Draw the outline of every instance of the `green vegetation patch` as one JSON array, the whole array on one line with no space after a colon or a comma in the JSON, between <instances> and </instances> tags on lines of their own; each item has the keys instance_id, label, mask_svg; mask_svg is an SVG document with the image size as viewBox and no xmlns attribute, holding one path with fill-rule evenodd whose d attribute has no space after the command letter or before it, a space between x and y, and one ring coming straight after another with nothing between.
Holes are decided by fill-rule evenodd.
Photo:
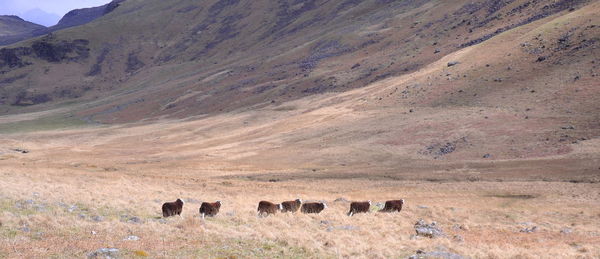
<instances>
[{"instance_id":1,"label":"green vegetation patch","mask_svg":"<svg viewBox=\"0 0 600 259\"><path fill-rule=\"evenodd\" d=\"M47 131L61 129L73 128L77 128L91 125L84 121L76 117L56 116L49 116L31 120L13 122L0 124L0 134L5 134L26 133L40 131Z\"/></svg>"}]
</instances>

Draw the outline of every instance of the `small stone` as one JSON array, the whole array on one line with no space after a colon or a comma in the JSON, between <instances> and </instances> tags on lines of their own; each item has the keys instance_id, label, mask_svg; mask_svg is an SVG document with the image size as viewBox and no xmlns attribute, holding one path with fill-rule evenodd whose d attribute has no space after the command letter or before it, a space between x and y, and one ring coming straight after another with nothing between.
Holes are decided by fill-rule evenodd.
<instances>
[{"instance_id":1,"label":"small stone","mask_svg":"<svg viewBox=\"0 0 600 259\"><path fill-rule=\"evenodd\" d=\"M483 155L483 158L489 158L492 156L490 154L487 154Z\"/></svg>"},{"instance_id":2,"label":"small stone","mask_svg":"<svg viewBox=\"0 0 600 259\"><path fill-rule=\"evenodd\" d=\"M449 67L455 66L456 65L460 63L457 61L450 61L452 62L448 62L447 65Z\"/></svg>"},{"instance_id":3,"label":"small stone","mask_svg":"<svg viewBox=\"0 0 600 259\"><path fill-rule=\"evenodd\" d=\"M126 241L138 241L140 238L138 236L132 235L127 237L123 240Z\"/></svg>"},{"instance_id":4,"label":"small stone","mask_svg":"<svg viewBox=\"0 0 600 259\"><path fill-rule=\"evenodd\" d=\"M444 251L436 251L426 252L421 250L417 250L415 255L410 256L409 259L461 259L466 259L463 256L456 254Z\"/></svg>"},{"instance_id":5,"label":"small stone","mask_svg":"<svg viewBox=\"0 0 600 259\"><path fill-rule=\"evenodd\" d=\"M102 222L104 219L104 217L96 215L97 216L93 216L92 219L93 221L98 222Z\"/></svg>"},{"instance_id":6,"label":"small stone","mask_svg":"<svg viewBox=\"0 0 600 259\"><path fill-rule=\"evenodd\" d=\"M570 228L564 228L560 230L560 233L563 234L570 234L574 231Z\"/></svg>"},{"instance_id":7,"label":"small stone","mask_svg":"<svg viewBox=\"0 0 600 259\"><path fill-rule=\"evenodd\" d=\"M537 226L534 226L530 228L525 228L520 230L521 233L532 233L537 231Z\"/></svg>"},{"instance_id":8,"label":"small stone","mask_svg":"<svg viewBox=\"0 0 600 259\"><path fill-rule=\"evenodd\" d=\"M134 216L132 217L127 220L128 223L139 224L143 223L142 219L141 219L138 217Z\"/></svg>"},{"instance_id":9,"label":"small stone","mask_svg":"<svg viewBox=\"0 0 600 259\"><path fill-rule=\"evenodd\" d=\"M115 248L101 248L97 250L88 254L87 257L88 259L92 259L96 258L101 259L111 259L118 258L119 256L119 249Z\"/></svg>"},{"instance_id":10,"label":"small stone","mask_svg":"<svg viewBox=\"0 0 600 259\"><path fill-rule=\"evenodd\" d=\"M350 201L345 198L341 197L336 199L335 198L334 202L348 202Z\"/></svg>"}]
</instances>

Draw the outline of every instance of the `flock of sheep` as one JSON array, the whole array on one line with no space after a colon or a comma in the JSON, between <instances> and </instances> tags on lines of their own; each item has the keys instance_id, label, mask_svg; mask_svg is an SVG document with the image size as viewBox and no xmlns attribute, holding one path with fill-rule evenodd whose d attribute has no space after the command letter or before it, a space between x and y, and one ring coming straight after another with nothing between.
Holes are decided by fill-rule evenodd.
<instances>
[{"instance_id":1,"label":"flock of sheep","mask_svg":"<svg viewBox=\"0 0 600 259\"><path fill-rule=\"evenodd\" d=\"M285 201L279 204L277 204L267 201L259 201L257 211L259 217L262 217L277 213L278 211L283 212L296 212L299 210L303 213L319 213L328 207L324 202L310 202L304 203L300 198L292 201ZM174 202L167 202L162 205L162 209L163 217L168 217L176 215L181 215L184 203L181 199L178 199ZM222 203L218 201L213 203L205 202L202 203L199 209L199 213L203 219L207 216L212 217L216 216L219 212ZM369 211L371 206L371 201L366 201L362 202L351 202L349 211L346 215L351 216L357 213L365 213ZM385 202L384 208L379 211L381 212L400 212L405 201L401 199L399 200L390 200Z\"/></svg>"}]
</instances>

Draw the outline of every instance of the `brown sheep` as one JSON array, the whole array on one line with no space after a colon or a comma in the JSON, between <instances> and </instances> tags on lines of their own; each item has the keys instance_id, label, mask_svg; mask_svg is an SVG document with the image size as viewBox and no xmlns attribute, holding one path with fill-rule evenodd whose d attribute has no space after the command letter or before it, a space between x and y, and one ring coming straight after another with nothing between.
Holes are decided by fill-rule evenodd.
<instances>
[{"instance_id":1,"label":"brown sheep","mask_svg":"<svg viewBox=\"0 0 600 259\"><path fill-rule=\"evenodd\" d=\"M258 205L257 211L259 217L266 216L271 215L269 214L274 214L278 211L282 209L282 205L280 204L275 204L271 202L267 201L260 201Z\"/></svg>"},{"instance_id":2,"label":"brown sheep","mask_svg":"<svg viewBox=\"0 0 600 259\"><path fill-rule=\"evenodd\" d=\"M282 208L281 211L284 212L290 212L294 213L297 212L302 204L302 200L301 199L297 199L293 201L285 201L281 203Z\"/></svg>"},{"instance_id":3,"label":"brown sheep","mask_svg":"<svg viewBox=\"0 0 600 259\"><path fill-rule=\"evenodd\" d=\"M205 216L212 217L216 216L219 212L221 206L221 202L219 201L213 203L203 202L201 205L199 209L199 213L201 214L202 219L206 218L205 217Z\"/></svg>"},{"instance_id":4,"label":"brown sheep","mask_svg":"<svg viewBox=\"0 0 600 259\"><path fill-rule=\"evenodd\" d=\"M181 214L184 203L181 199L178 199L174 202L167 202L162 205L162 209L163 217L168 217L172 216L177 215L181 216Z\"/></svg>"},{"instance_id":5,"label":"brown sheep","mask_svg":"<svg viewBox=\"0 0 600 259\"><path fill-rule=\"evenodd\" d=\"M371 205L371 201L367 201L363 202L352 202L350 205L350 209L348 213L346 214L349 216L353 216L353 214L360 213L367 213L369 210Z\"/></svg>"},{"instance_id":6,"label":"brown sheep","mask_svg":"<svg viewBox=\"0 0 600 259\"><path fill-rule=\"evenodd\" d=\"M308 214L311 213L319 213L328 207L327 206L325 203L317 202L313 202L309 203L306 203L302 204L301 208L301 212L304 213Z\"/></svg>"},{"instance_id":7,"label":"brown sheep","mask_svg":"<svg viewBox=\"0 0 600 259\"><path fill-rule=\"evenodd\" d=\"M400 212L403 206L404 200L405 199L402 199L398 200L392 200L386 201L384 207L380 212L392 212L397 211L395 212Z\"/></svg>"}]
</instances>

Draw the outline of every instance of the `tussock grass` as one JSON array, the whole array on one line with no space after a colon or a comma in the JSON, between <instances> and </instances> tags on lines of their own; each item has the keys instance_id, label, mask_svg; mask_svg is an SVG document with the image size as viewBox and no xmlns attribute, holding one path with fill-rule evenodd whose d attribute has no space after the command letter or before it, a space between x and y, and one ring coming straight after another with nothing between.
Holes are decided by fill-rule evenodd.
<instances>
[{"instance_id":1,"label":"tussock grass","mask_svg":"<svg viewBox=\"0 0 600 259\"><path fill-rule=\"evenodd\" d=\"M593 191L598 186L594 184L555 182L450 182L364 180L360 179L320 180L316 186L309 179L270 183L230 179L225 186L218 178L203 176L163 179L165 172L160 170L128 174L117 172L91 174L75 170L51 169L24 170L13 168L16 173L4 174L0 187L0 219L4 225L0 229L0 253L8 257L80 257L101 247L117 247L125 257L142 258L140 250L150 258L400 258L413 254L416 249L433 250L441 248L476 258L571 257L592 258L600 253L600 237L593 235L600 230L597 224L598 193ZM256 204L263 199L279 202L298 197L308 200L326 200L330 208L317 215L281 213L264 218L256 217ZM189 202L184 205L183 217L160 218L161 203L178 197L207 201L222 200L224 205L216 218L199 219L198 211L199 203ZM371 200L375 203L394 198L405 198L406 205L401 213L379 213L375 211L348 217L348 202L334 202L339 196L351 200ZM448 237L412 239L413 225L419 218L438 222ZM538 232L520 233L521 228L538 226ZM522 197L519 191L526 188L535 198ZM28 207L16 208L15 204L29 200L33 201ZM131 217L140 217L141 224L124 220ZM130 235L139 236L139 241L123 240ZM559 231L569 227L573 232L565 235ZM453 235L460 235L465 241L454 241ZM100 222L91 218L96 215L104 216ZM40 204L45 206L43 210L35 209ZM29 231L21 230L26 225Z\"/></svg>"}]
</instances>

